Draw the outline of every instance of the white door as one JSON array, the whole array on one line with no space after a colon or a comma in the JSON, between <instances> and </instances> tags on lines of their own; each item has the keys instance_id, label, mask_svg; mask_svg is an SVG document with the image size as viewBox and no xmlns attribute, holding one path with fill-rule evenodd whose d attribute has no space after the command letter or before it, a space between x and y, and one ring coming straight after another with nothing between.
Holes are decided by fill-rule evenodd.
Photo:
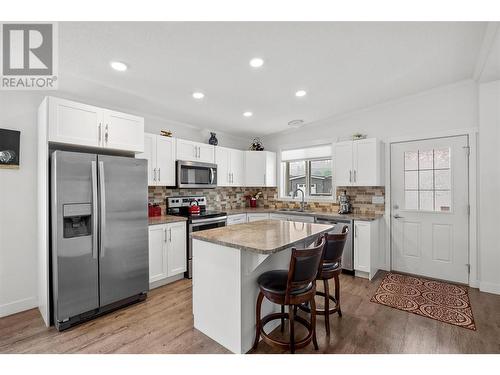
<instances>
[{"instance_id":1,"label":"white door","mask_svg":"<svg viewBox=\"0 0 500 375\"><path fill-rule=\"evenodd\" d=\"M167 261L166 246L167 234L165 225L154 225L149 227L149 279L150 283L163 279L167 277Z\"/></svg>"},{"instance_id":2,"label":"white door","mask_svg":"<svg viewBox=\"0 0 500 375\"><path fill-rule=\"evenodd\" d=\"M105 110L104 115L104 142L103 146L107 148L122 150L137 152L144 152L144 122L142 118L120 112Z\"/></svg>"},{"instance_id":3,"label":"white door","mask_svg":"<svg viewBox=\"0 0 500 375\"><path fill-rule=\"evenodd\" d=\"M102 129L102 110L96 107L63 99L50 97L49 100L49 131L48 133L49 141L61 143L96 147L100 146L101 136L100 129Z\"/></svg>"},{"instance_id":4,"label":"white door","mask_svg":"<svg viewBox=\"0 0 500 375\"><path fill-rule=\"evenodd\" d=\"M245 161L244 157L245 155L244 151L236 150L231 150L230 166L231 178L231 184L234 186L244 186L244 172L245 164L244 166Z\"/></svg>"},{"instance_id":5,"label":"white door","mask_svg":"<svg viewBox=\"0 0 500 375\"><path fill-rule=\"evenodd\" d=\"M335 152L334 159L334 164L335 184L338 186L347 186L351 185L352 181L353 170L353 144L352 140L347 142L340 142L335 144L334 147Z\"/></svg>"},{"instance_id":6,"label":"white door","mask_svg":"<svg viewBox=\"0 0 500 375\"><path fill-rule=\"evenodd\" d=\"M175 186L175 139L170 137L160 136L156 136L156 151L157 185L162 186Z\"/></svg>"},{"instance_id":7,"label":"white door","mask_svg":"<svg viewBox=\"0 0 500 375\"><path fill-rule=\"evenodd\" d=\"M215 150L217 169L217 186L230 186L231 184L230 166L231 150L227 148L221 147L216 147Z\"/></svg>"},{"instance_id":8,"label":"white door","mask_svg":"<svg viewBox=\"0 0 500 375\"><path fill-rule=\"evenodd\" d=\"M391 216L392 268L397 271L468 284L468 136L451 137L391 144Z\"/></svg>"},{"instance_id":9,"label":"white door","mask_svg":"<svg viewBox=\"0 0 500 375\"><path fill-rule=\"evenodd\" d=\"M179 222L167 225L167 233L168 237L167 250L167 272L169 277L185 272L187 268L186 261L187 257L186 248L186 222Z\"/></svg>"}]
</instances>

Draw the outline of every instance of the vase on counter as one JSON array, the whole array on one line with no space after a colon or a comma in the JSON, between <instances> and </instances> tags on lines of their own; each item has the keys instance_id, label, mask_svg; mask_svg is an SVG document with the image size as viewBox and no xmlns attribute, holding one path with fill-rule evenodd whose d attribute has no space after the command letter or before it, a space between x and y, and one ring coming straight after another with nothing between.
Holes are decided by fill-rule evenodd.
<instances>
[{"instance_id":1,"label":"vase on counter","mask_svg":"<svg viewBox=\"0 0 500 375\"><path fill-rule=\"evenodd\" d=\"M218 139L216 137L216 133L214 132L210 132L210 136L211 135L209 140L209 144L212 145L217 146L218 144Z\"/></svg>"}]
</instances>

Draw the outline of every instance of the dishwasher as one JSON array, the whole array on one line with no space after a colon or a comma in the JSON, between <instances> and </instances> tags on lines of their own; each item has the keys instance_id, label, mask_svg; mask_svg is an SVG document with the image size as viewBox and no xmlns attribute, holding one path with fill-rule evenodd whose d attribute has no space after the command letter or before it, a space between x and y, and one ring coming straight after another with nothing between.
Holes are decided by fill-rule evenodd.
<instances>
[{"instance_id":1,"label":"dishwasher","mask_svg":"<svg viewBox=\"0 0 500 375\"><path fill-rule=\"evenodd\" d=\"M320 217L316 217L315 222L319 224L325 224L334 225L334 229L328 233L335 234L341 233L342 228L346 225L348 226L348 235L346 240L342 257L342 265L343 271L351 271L348 273L354 272L354 261L353 226L353 221L348 219L339 219Z\"/></svg>"}]
</instances>

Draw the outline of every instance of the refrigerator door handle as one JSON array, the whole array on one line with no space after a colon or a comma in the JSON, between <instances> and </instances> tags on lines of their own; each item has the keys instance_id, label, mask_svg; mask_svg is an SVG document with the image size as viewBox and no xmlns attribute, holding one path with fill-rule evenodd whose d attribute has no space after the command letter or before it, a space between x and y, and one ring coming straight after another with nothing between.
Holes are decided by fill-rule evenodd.
<instances>
[{"instance_id":1,"label":"refrigerator door handle","mask_svg":"<svg viewBox=\"0 0 500 375\"><path fill-rule=\"evenodd\" d=\"M106 208L105 204L106 200L105 195L105 183L104 166L103 161L99 161L99 175L100 197L100 245L99 243L100 251L100 255L102 259L105 255L105 243L106 221Z\"/></svg>"},{"instance_id":2,"label":"refrigerator door handle","mask_svg":"<svg viewBox=\"0 0 500 375\"><path fill-rule=\"evenodd\" d=\"M98 248L98 195L97 190L98 192L97 181L97 166L95 161L91 161L91 172L92 194L92 257L97 260Z\"/></svg>"}]
</instances>

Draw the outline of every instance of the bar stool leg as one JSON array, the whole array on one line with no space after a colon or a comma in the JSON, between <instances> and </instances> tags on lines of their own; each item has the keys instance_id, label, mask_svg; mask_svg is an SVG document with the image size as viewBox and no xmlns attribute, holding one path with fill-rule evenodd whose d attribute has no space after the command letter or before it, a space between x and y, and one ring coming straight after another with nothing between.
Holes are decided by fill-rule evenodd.
<instances>
[{"instance_id":1,"label":"bar stool leg","mask_svg":"<svg viewBox=\"0 0 500 375\"><path fill-rule=\"evenodd\" d=\"M329 295L329 286L328 281L329 280L325 279L323 280L325 297L324 308L325 313L324 315L325 319L325 323L326 333L328 337L330 334L329 310L329 304L330 300Z\"/></svg>"},{"instance_id":2,"label":"bar stool leg","mask_svg":"<svg viewBox=\"0 0 500 375\"><path fill-rule=\"evenodd\" d=\"M284 321L285 321L284 317L281 318L281 322L280 331L283 332L284 332ZM284 314L285 312L285 306L283 305L281 305L281 314Z\"/></svg>"},{"instance_id":3,"label":"bar stool leg","mask_svg":"<svg viewBox=\"0 0 500 375\"><path fill-rule=\"evenodd\" d=\"M311 327L313 334L312 339L314 347L315 350L319 350L319 348L316 335L316 306L314 298L314 296L311 301Z\"/></svg>"},{"instance_id":4,"label":"bar stool leg","mask_svg":"<svg viewBox=\"0 0 500 375\"><path fill-rule=\"evenodd\" d=\"M256 331L255 340L253 345L253 349L257 349L260 337L261 325L261 307L264 296L263 292L259 292L259 293L256 304Z\"/></svg>"},{"instance_id":5,"label":"bar stool leg","mask_svg":"<svg viewBox=\"0 0 500 375\"><path fill-rule=\"evenodd\" d=\"M339 274L335 274L334 277L335 288L335 292L336 308L338 313L341 318L342 314L340 306L340 287Z\"/></svg>"},{"instance_id":6,"label":"bar stool leg","mask_svg":"<svg viewBox=\"0 0 500 375\"><path fill-rule=\"evenodd\" d=\"M295 352L295 344L294 329L295 311L294 306L290 305L289 306L289 315L290 335L290 350L293 355Z\"/></svg>"}]
</instances>

